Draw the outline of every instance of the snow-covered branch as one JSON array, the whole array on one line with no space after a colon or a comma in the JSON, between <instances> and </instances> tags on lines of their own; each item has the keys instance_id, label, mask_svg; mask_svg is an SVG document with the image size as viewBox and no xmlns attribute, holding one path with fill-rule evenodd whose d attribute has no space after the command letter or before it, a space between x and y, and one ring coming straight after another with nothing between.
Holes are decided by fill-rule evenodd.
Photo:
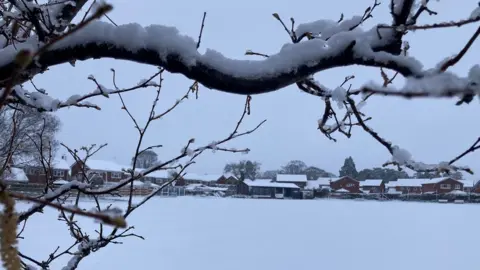
<instances>
[{"instance_id":1,"label":"snow-covered branch","mask_svg":"<svg viewBox=\"0 0 480 270\"><path fill-rule=\"evenodd\" d=\"M83 60L95 58L113 58L164 67L169 72L182 74L189 78L197 81L207 87L223 91L240 94L255 94L278 90L314 73L331 68L352 65L359 65L383 67L397 70L406 76L421 75L422 67L418 62L408 57L393 55L392 43L399 43L394 37L395 31L388 29L379 29L375 27L365 32L357 28L350 31L343 31L333 34L327 41L320 38L283 46L281 51L264 60L235 60L227 58L220 53L209 48L204 55L198 52L193 38L180 34L176 28L159 25L143 27L135 23L117 26L106 22L95 21L77 32L57 42L26 69L23 79L30 77L51 66L66 63L75 60ZM38 45L37 39L33 37L24 43L15 46L9 46L0 51L0 81L11 78L16 53L20 48L36 52Z\"/></svg>"}]
</instances>

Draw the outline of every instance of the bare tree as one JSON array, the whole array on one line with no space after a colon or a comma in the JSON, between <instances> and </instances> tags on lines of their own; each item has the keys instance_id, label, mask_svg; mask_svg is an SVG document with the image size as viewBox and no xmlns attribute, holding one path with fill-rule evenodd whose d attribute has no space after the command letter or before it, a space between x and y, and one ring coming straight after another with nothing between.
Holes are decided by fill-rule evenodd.
<instances>
[{"instance_id":1,"label":"bare tree","mask_svg":"<svg viewBox=\"0 0 480 270\"><path fill-rule=\"evenodd\" d=\"M44 144L50 143L54 151L58 146L58 142L55 141L55 136L60 128L60 120L54 115L50 113L45 113L41 114L32 108L19 105L15 105L15 107L7 107L0 109L0 160L5 160L9 152L10 144L13 144L12 162L17 165L38 165L38 146L43 143Z\"/></svg>"},{"instance_id":2,"label":"bare tree","mask_svg":"<svg viewBox=\"0 0 480 270\"><path fill-rule=\"evenodd\" d=\"M153 150L149 149L147 149L141 153L137 156L133 156L131 164L132 164L136 163L138 168L146 168L150 167L156 163L158 162L158 155ZM156 147L160 147L162 146L158 146Z\"/></svg>"},{"instance_id":3,"label":"bare tree","mask_svg":"<svg viewBox=\"0 0 480 270\"><path fill-rule=\"evenodd\" d=\"M480 26L454 57L447 58L432 69L425 70L419 61L408 55L409 44L404 38L413 30L421 31L438 28L458 27L480 22L480 7L474 7L470 17L424 25L417 24L420 16L438 14L428 7L429 0L390 0L391 21L378 24L367 30L361 29L363 23L371 18L379 3L375 0L373 4L357 16L346 18L342 15L339 20L321 20L297 25L292 17L288 26L276 12L272 15L282 26L293 43L277 53L269 55L247 50L246 55L259 56L262 60L251 62L229 59L211 50L203 54L198 53L205 19L204 15L198 40L180 35L175 28L158 25L145 27L97 21L112 9L111 5L84 0L59 1L49 0L42 3L24 0L0 1L2 34L0 56L0 109L19 104L41 111L52 111L71 106L99 109L98 106L87 101L90 97L117 95L138 132L139 141L134 153L136 158L147 148L142 145L143 137L150 123L163 117L191 95L198 95L199 85L220 91L247 96L243 113L233 132L224 138L203 146L194 147L194 139L189 140L178 156L139 171L135 157L132 167L125 170L131 176L110 187L95 189L91 187L91 177L86 170L82 179L49 191L40 197L30 197L9 191L4 182L0 182L0 202L5 206L1 217L2 221L0 247L5 269L18 269L33 264L46 270L52 261L61 256L72 256L65 269L75 269L85 257L123 237L136 236L126 224L126 218L163 188L154 189L140 204L132 204L133 182L156 170L167 169L177 171L177 177L205 150L245 152L249 149L238 150L222 147L224 143L254 131L257 127L241 134L238 130L241 122L250 111L251 95L277 91L286 86L295 84L301 91L321 98L326 107L317 128L332 141L336 132L351 138L353 128L358 126L381 144L393 157L383 165L395 165L399 170L406 167L419 172L444 172L464 171L472 174L470 168L455 164L464 156L480 148L480 139L476 140L469 148L451 160L434 164L427 164L414 160L409 152L386 139L371 128L368 123L372 118L361 111L371 96L398 96L406 98L459 98L457 105L469 104L480 91L480 65L471 67L468 75L460 76L447 70L462 60L480 33ZM161 67L159 72L135 86L124 88L117 87L114 79L114 88L106 88L92 76L88 78L98 87L95 91L85 94L76 94L64 101L56 99L40 89L27 89L26 82L55 65L97 58L113 58ZM16 234L17 225L25 226L29 217L48 206L58 209L71 232L73 243L63 251L56 250L46 259L42 260L20 253L16 247L16 240L23 230ZM357 88L347 85L355 76L349 76L337 87L324 86L314 79L313 74L329 69L357 65L379 68L382 84L368 83ZM80 196L92 196L97 200L99 196L116 192L124 187L130 189L128 206L125 210L97 207L96 211L85 211L63 206L59 198L66 194L75 194L77 207ZM194 81L185 95L167 111L160 113L155 111L162 80L153 81L166 71L181 74ZM158 92L145 125L141 125L129 111L120 94L148 87L156 87ZM73 218L80 215L87 216L116 227L111 233L105 233L101 223L96 236L87 235L77 224ZM84 162L104 145L73 149L67 148L75 159ZM17 215L14 211L14 198L36 202L34 207ZM398 74L406 78L405 86L398 90L390 86ZM76 25L70 23L86 5L91 16L84 15ZM124 42L124 37L131 37L136 42ZM7 152L11 154L13 146L10 142Z\"/></svg>"},{"instance_id":4,"label":"bare tree","mask_svg":"<svg viewBox=\"0 0 480 270\"><path fill-rule=\"evenodd\" d=\"M32 33L46 45L32 55L25 50L15 55L15 73L0 93L0 107L15 106L44 112L36 116L46 116L45 112L64 107L74 106L100 109L99 107L84 100L90 97L117 95L122 103L122 108L130 118L138 134L138 142L135 148L131 167L123 169L130 176L112 185L99 187L98 175L84 166L89 159L108 144L86 146L78 149L73 149L62 143L61 145L68 151L77 163L81 165L79 178L59 187L53 186L53 178L48 173L52 168L52 153L54 149L48 140L42 139L34 145L38 153L36 160L43 166L47 180L42 194L34 197L10 190L4 181L0 181L0 202L5 205L1 218L4 225L0 228L2 262L6 269L29 269L33 266L48 269L53 261L64 256L70 256L69 263L62 269L76 269L82 260L94 252L110 244L118 244L120 238L129 237L144 238L133 232L133 226L128 226L126 221L129 215L152 198L164 188L171 184L184 174L184 170L194 163L197 157L208 150L241 153L249 153L249 148L241 149L223 147L224 144L238 137L250 134L260 127L264 122L249 130L241 132L240 127L245 117L250 114L250 105L251 97L247 95L242 114L232 132L222 139L218 139L204 145L196 146L195 139L189 139L178 155L164 161L153 162L146 168L140 168L142 155L162 145L143 146L143 139L152 121L158 121L171 112L193 94L197 99L199 83L195 81L180 98L166 111L158 112L157 105L161 91L164 68L133 86L128 88L120 88L116 81L116 72L112 68L113 82L112 90L107 90L93 75L88 78L97 86L97 90L89 95L72 97L66 102L61 102L47 96L45 91L29 92L21 92L23 88L21 81L30 64L39 64L38 60L46 53L60 44L69 36L87 27L110 10L111 6L104 4L96 7L91 16L86 16L78 26L67 26L63 20L71 20L86 1L78 1L78 5L74 7L71 2L61 2L53 1L44 5L39 5L26 1L12 1L3 5L6 14L18 14L12 18L4 16L6 25L15 30L14 40L7 41L20 47ZM72 244L65 247L58 247L46 258L35 258L34 254L23 254L17 247L17 239L21 237L30 217L42 211L47 206L58 210L60 221L65 222L72 238ZM144 125L130 111L122 93L139 89L156 87L156 95ZM132 203L135 190L134 182L157 170L169 170L172 177L166 184L154 189L138 203ZM117 196L126 192L128 196L128 203L125 209L102 206L99 199L103 196ZM88 217L101 221L95 235L90 235L75 221L78 216ZM96 209L88 211L80 209L80 198L86 196L93 198L96 204ZM14 212L15 199L36 203L30 208L18 214ZM46 127L49 122L44 120L43 130L36 135L41 137L46 134ZM10 138L6 151L11 156L13 144ZM73 198L73 207L63 204L68 197ZM12 138L17 129L13 128L8 137ZM104 230L105 225L113 226L113 230ZM199 45L203 26L203 20L198 43ZM49 17L36 17L38 13ZM17 124L17 118L13 118L13 123ZM53 15L68 16L60 18ZM4 165L9 160L5 158ZM17 233L17 225L20 229Z\"/></svg>"}]
</instances>

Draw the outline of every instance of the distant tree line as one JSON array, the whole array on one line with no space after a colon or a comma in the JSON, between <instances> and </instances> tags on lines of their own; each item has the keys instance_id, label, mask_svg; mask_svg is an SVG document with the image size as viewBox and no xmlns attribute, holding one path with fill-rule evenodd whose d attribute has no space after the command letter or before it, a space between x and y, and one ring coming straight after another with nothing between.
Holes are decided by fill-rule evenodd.
<instances>
[{"instance_id":1,"label":"distant tree line","mask_svg":"<svg viewBox=\"0 0 480 270\"><path fill-rule=\"evenodd\" d=\"M320 177L337 177L336 175L318 167L312 166L308 166L305 162L298 160L292 160L279 169L262 171L260 162L247 160L242 160L238 162L232 162L225 165L224 169L224 173L230 173L240 179L256 179L263 178L274 179L278 173L291 174L306 174L308 180L314 180ZM437 172L424 172L416 173L412 176L409 176L407 172L388 168L378 167L357 171L355 163L352 157L350 156L345 159L343 166L340 168L338 177L348 176L361 181L368 179L381 179L387 181L396 181L397 179L414 178L419 178L424 179L449 176L455 179L463 179L463 176L461 172L456 172L449 175L449 174Z\"/></svg>"},{"instance_id":2,"label":"distant tree line","mask_svg":"<svg viewBox=\"0 0 480 270\"><path fill-rule=\"evenodd\" d=\"M303 174L307 175L307 179L314 180L320 177L335 177L335 174L329 172L320 168L313 166L309 166L302 161L298 160L293 160L284 165L280 169L274 170L261 171L261 163L256 161L244 160L240 160L242 161L229 163L225 165L224 169L224 173L230 173L241 179L250 179L265 178L274 179L278 173L291 174Z\"/></svg>"}]
</instances>

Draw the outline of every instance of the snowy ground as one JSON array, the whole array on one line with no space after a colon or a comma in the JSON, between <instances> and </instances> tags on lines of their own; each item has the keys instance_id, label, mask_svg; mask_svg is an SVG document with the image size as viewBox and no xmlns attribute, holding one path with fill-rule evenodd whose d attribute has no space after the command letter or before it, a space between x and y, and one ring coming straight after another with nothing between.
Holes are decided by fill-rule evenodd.
<instances>
[{"instance_id":1,"label":"snowy ground","mask_svg":"<svg viewBox=\"0 0 480 270\"><path fill-rule=\"evenodd\" d=\"M129 223L136 226L136 232L146 237L145 241L135 238L125 239L125 245L112 245L90 256L82 262L79 269L156 269L179 270L201 269L216 270L276 270L307 269L350 270L354 269L383 270L426 270L477 269L476 257L478 252L476 247L480 237L476 232L480 223L479 206L430 203L354 201L344 200L267 200L181 197L177 198L159 198L149 202L135 214L131 216ZM56 220L57 213L52 209L29 220L25 234L26 238L20 245L22 252L42 260L59 245L67 245L71 242L64 224ZM55 264L52 269L60 269L66 258ZM94 222L84 222L93 229ZM89 207L90 202L84 202L85 207Z\"/></svg>"}]
</instances>

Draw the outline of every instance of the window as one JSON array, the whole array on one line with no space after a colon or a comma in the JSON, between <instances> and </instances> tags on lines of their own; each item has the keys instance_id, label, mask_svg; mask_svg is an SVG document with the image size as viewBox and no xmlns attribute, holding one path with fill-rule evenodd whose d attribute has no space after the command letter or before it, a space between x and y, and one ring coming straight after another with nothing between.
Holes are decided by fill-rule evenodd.
<instances>
[{"instance_id":1,"label":"window","mask_svg":"<svg viewBox=\"0 0 480 270\"><path fill-rule=\"evenodd\" d=\"M451 185L449 184L441 184L440 187L440 189L450 189L451 187Z\"/></svg>"},{"instance_id":2,"label":"window","mask_svg":"<svg viewBox=\"0 0 480 270\"><path fill-rule=\"evenodd\" d=\"M456 190L460 190L461 189L461 185L460 184L456 184L455 187Z\"/></svg>"},{"instance_id":3,"label":"window","mask_svg":"<svg viewBox=\"0 0 480 270\"><path fill-rule=\"evenodd\" d=\"M64 175L64 171L60 170L53 170L53 176L56 177L63 177Z\"/></svg>"},{"instance_id":4,"label":"window","mask_svg":"<svg viewBox=\"0 0 480 270\"><path fill-rule=\"evenodd\" d=\"M346 187L354 187L354 184L352 183L348 183L347 182Z\"/></svg>"},{"instance_id":5,"label":"window","mask_svg":"<svg viewBox=\"0 0 480 270\"><path fill-rule=\"evenodd\" d=\"M122 173L120 172L112 172L111 174L111 178L114 179L121 179L122 177Z\"/></svg>"}]
</instances>

